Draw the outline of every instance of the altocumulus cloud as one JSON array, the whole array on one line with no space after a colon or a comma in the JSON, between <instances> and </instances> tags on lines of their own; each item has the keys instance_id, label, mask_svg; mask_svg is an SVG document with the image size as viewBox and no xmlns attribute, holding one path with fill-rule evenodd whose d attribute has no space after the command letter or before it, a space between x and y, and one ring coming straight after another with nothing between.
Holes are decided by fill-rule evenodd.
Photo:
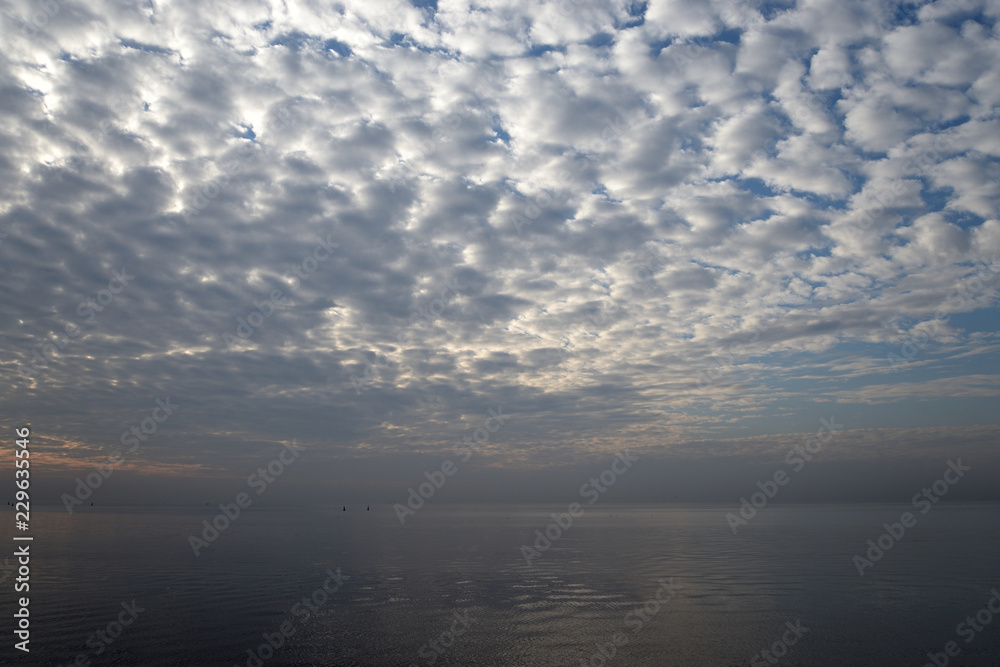
<instances>
[{"instance_id":1,"label":"altocumulus cloud","mask_svg":"<svg viewBox=\"0 0 1000 667\"><path fill-rule=\"evenodd\" d=\"M1000 389L996 324L1000 131L1000 3L992 2L876 3L859 0L767 3L596 2L361 2L129 3L52 1L44 12L24 0L3 3L0 103L3 109L0 216L2 391L5 418L45 425L44 451L65 466L99 459L105 442L154 397L169 394L190 408L140 453L147 469L240 471L241 462L292 436L311 444L315 459L446 453L490 404L513 414L510 430L484 448L483 461L510 466L549 465L617 450L690 452L701 442L729 443L719 453L757 448L761 433L800 433L831 412L850 429L949 427L964 439L988 438ZM124 265L134 278L95 318L80 318L76 306L99 292ZM265 301L271 309L239 346L227 346L225 336ZM900 366L886 357L921 331L919 350ZM294 278L320 242L331 246L328 258ZM29 377L19 371L48 343L44 370ZM377 362L377 371L359 394L349 380ZM442 308L430 306L450 283L463 286ZM934 429L912 440L921 451L943 436ZM960 399L963 419L949 416Z\"/></svg>"}]
</instances>

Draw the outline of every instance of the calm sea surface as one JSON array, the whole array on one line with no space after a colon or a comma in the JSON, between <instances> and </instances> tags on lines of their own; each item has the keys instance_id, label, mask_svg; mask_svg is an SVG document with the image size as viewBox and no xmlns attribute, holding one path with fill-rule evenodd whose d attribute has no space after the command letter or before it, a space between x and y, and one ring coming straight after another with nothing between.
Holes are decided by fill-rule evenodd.
<instances>
[{"instance_id":1,"label":"calm sea surface","mask_svg":"<svg viewBox=\"0 0 1000 667\"><path fill-rule=\"evenodd\" d=\"M924 665L951 640L962 650L948 665L1000 665L1000 614L981 613L977 631L957 625L986 607L1000 583L1000 505L941 504L925 515L861 577L854 562L909 505L811 505L766 507L734 536L724 518L731 506L592 506L529 564L522 553L566 506L426 506L401 526L390 506L328 510L248 510L196 557L187 540L217 508L88 508L69 516L61 507L32 513L31 574L31 654L14 651L12 575L4 571L2 665L69 665L82 653L90 665L317 665L565 665L677 666L784 665ZM0 556L13 563L12 516L0 531L6 545ZM328 595L322 588L330 575L340 570L343 586ZM116 626L124 607L134 603L136 616L128 627ZM283 622L291 637L279 639Z\"/></svg>"}]
</instances>

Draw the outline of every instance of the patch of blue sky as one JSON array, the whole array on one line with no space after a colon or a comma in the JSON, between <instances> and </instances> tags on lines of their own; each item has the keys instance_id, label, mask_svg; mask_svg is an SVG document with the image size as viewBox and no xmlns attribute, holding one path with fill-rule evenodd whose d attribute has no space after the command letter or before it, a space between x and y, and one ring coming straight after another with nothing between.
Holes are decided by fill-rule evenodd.
<instances>
[{"instance_id":1,"label":"patch of blue sky","mask_svg":"<svg viewBox=\"0 0 1000 667\"><path fill-rule=\"evenodd\" d=\"M981 309L967 313L959 313L951 315L948 324L953 327L964 330L967 334L976 333L1000 333L1000 309L993 307ZM986 288L995 290L996 284ZM996 367L1000 371L1000 364Z\"/></svg>"},{"instance_id":2,"label":"patch of blue sky","mask_svg":"<svg viewBox=\"0 0 1000 667\"><path fill-rule=\"evenodd\" d=\"M942 132L951 128L962 125L971 120L971 116L967 115L963 115L952 119L936 121L932 123L930 123L921 130L924 132ZM955 86L958 88L964 90L964 86Z\"/></svg>"},{"instance_id":3,"label":"patch of blue sky","mask_svg":"<svg viewBox=\"0 0 1000 667\"><path fill-rule=\"evenodd\" d=\"M891 14L887 17L892 24L897 27L917 25L920 21L918 14L921 4L917 3L899 3L891 6Z\"/></svg>"},{"instance_id":4,"label":"patch of blue sky","mask_svg":"<svg viewBox=\"0 0 1000 667\"><path fill-rule=\"evenodd\" d=\"M671 45L675 41L674 38L664 38L666 39L655 40L649 43L649 54L654 59L660 56L661 51Z\"/></svg>"},{"instance_id":5,"label":"patch of blue sky","mask_svg":"<svg viewBox=\"0 0 1000 667\"><path fill-rule=\"evenodd\" d=\"M122 37L119 42L123 47L142 51L148 53L152 53L160 55L169 55L175 52L172 49L144 43Z\"/></svg>"},{"instance_id":6,"label":"patch of blue sky","mask_svg":"<svg viewBox=\"0 0 1000 667\"><path fill-rule=\"evenodd\" d=\"M923 186L921 193L921 198L925 205L923 213L943 211L954 194L954 187L948 186L934 189L928 178L922 177L916 177L922 182Z\"/></svg>"},{"instance_id":7,"label":"patch of blue sky","mask_svg":"<svg viewBox=\"0 0 1000 667\"><path fill-rule=\"evenodd\" d=\"M740 270L725 266L712 264L698 259L690 259L688 263L704 268L722 272L728 275L740 275Z\"/></svg>"},{"instance_id":8,"label":"patch of blue sky","mask_svg":"<svg viewBox=\"0 0 1000 667\"><path fill-rule=\"evenodd\" d=\"M783 13L795 8L796 4L795 0L768 0L757 5L757 9L766 21L772 21Z\"/></svg>"},{"instance_id":9,"label":"patch of blue sky","mask_svg":"<svg viewBox=\"0 0 1000 667\"><path fill-rule=\"evenodd\" d=\"M675 44L683 46L692 46L710 49L720 44L739 45L741 40L742 32L739 28L726 28L711 35L688 38L667 37L649 42L649 55L655 59L660 57L663 50ZM685 54L685 58L690 57Z\"/></svg>"},{"instance_id":10,"label":"patch of blue sky","mask_svg":"<svg viewBox=\"0 0 1000 667\"><path fill-rule=\"evenodd\" d=\"M272 46L283 46L293 51L299 51L316 38L303 32L299 31L291 31L278 36L273 39L268 43Z\"/></svg>"},{"instance_id":11,"label":"patch of blue sky","mask_svg":"<svg viewBox=\"0 0 1000 667\"><path fill-rule=\"evenodd\" d=\"M240 127L244 130L241 132L237 132L236 135L238 138L245 139L249 139L252 143L256 143L256 135L253 129L252 125L241 125Z\"/></svg>"},{"instance_id":12,"label":"patch of blue sky","mask_svg":"<svg viewBox=\"0 0 1000 667\"><path fill-rule=\"evenodd\" d=\"M593 35L585 41L585 44L593 48L599 48L613 45L615 40L614 35L604 32L600 32Z\"/></svg>"},{"instance_id":13,"label":"patch of blue sky","mask_svg":"<svg viewBox=\"0 0 1000 667\"><path fill-rule=\"evenodd\" d=\"M591 190L591 194L599 195L605 202L619 204L624 202L624 200L611 197L605 185L603 184L598 184L595 188Z\"/></svg>"},{"instance_id":14,"label":"patch of blue sky","mask_svg":"<svg viewBox=\"0 0 1000 667\"><path fill-rule=\"evenodd\" d=\"M567 48L563 45L543 44L538 44L533 46L525 52L525 56L530 57L539 57L550 52L554 52L565 53Z\"/></svg>"},{"instance_id":15,"label":"patch of blue sky","mask_svg":"<svg viewBox=\"0 0 1000 667\"><path fill-rule=\"evenodd\" d=\"M830 257L832 253L829 246L824 246L822 247L811 247L807 250L795 254L795 258L803 260L810 260L819 257ZM815 282L803 279L806 282L815 287L823 284L819 282Z\"/></svg>"},{"instance_id":16,"label":"patch of blue sky","mask_svg":"<svg viewBox=\"0 0 1000 667\"><path fill-rule=\"evenodd\" d=\"M964 210L944 209L942 213L943 218L948 222L954 224L963 229L968 230L982 225L986 219L970 211Z\"/></svg>"},{"instance_id":17,"label":"patch of blue sky","mask_svg":"<svg viewBox=\"0 0 1000 667\"><path fill-rule=\"evenodd\" d=\"M968 21L973 21L987 28L992 29L996 23L996 19L984 13L982 6L978 6L971 4L963 10L958 9L949 15L936 19L938 22L958 30Z\"/></svg>"},{"instance_id":18,"label":"patch of blue sky","mask_svg":"<svg viewBox=\"0 0 1000 667\"><path fill-rule=\"evenodd\" d=\"M788 193L797 198L807 201L815 208L819 210L847 210L849 201L841 195L825 195L809 191L798 190L794 188L789 188Z\"/></svg>"},{"instance_id":19,"label":"patch of blue sky","mask_svg":"<svg viewBox=\"0 0 1000 667\"><path fill-rule=\"evenodd\" d=\"M622 20L616 19L614 25L615 30L622 30L642 26L645 22L645 16L648 6L648 2L644 1L637 1L633 0L626 8L628 18Z\"/></svg>"},{"instance_id":20,"label":"patch of blue sky","mask_svg":"<svg viewBox=\"0 0 1000 667\"><path fill-rule=\"evenodd\" d=\"M501 119L499 115L493 113L491 128L496 138L500 139L503 143L508 144L510 143L511 137L507 131L503 128Z\"/></svg>"},{"instance_id":21,"label":"patch of blue sky","mask_svg":"<svg viewBox=\"0 0 1000 667\"><path fill-rule=\"evenodd\" d=\"M777 197L780 193L769 186L761 179L753 177L751 178L737 178L717 179L720 180L727 180L739 188L745 191L761 197Z\"/></svg>"},{"instance_id":22,"label":"patch of blue sky","mask_svg":"<svg viewBox=\"0 0 1000 667\"><path fill-rule=\"evenodd\" d=\"M403 48L411 48L426 54L436 54L443 55L453 60L458 60L460 57L460 53L444 47L430 47L415 41L409 34L396 32L391 32L388 40L382 42L382 46L386 47Z\"/></svg>"},{"instance_id":23,"label":"patch of blue sky","mask_svg":"<svg viewBox=\"0 0 1000 667\"><path fill-rule=\"evenodd\" d=\"M333 51L342 57L346 58L352 55L352 49L345 43L335 39L327 39L323 45L324 50L329 51Z\"/></svg>"}]
</instances>

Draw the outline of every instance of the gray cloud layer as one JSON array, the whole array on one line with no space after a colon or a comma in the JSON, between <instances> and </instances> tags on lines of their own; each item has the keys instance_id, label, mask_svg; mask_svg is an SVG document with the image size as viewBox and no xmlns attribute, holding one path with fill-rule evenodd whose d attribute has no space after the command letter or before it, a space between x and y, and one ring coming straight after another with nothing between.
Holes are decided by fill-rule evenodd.
<instances>
[{"instance_id":1,"label":"gray cloud layer","mask_svg":"<svg viewBox=\"0 0 1000 667\"><path fill-rule=\"evenodd\" d=\"M991 437L998 387L996 325L983 314L997 304L1000 177L998 2L941 2L917 6L860 2L744 3L508 2L473 8L458 2L419 3L72 3L8 2L0 61L2 324L3 411L12 424L30 421L49 438L51 459L68 465L101 459L168 394L183 407L129 461L144 470L233 471L295 437L325 461L388 457L405 470L414 454L446 454L497 405L514 417L483 449L490 465L516 467L576 462L622 446L681 457L719 437L718 454L764 452L785 434L809 431L834 408L854 429L948 426L977 448ZM916 451L942 442L933 428L917 435ZM912 343L899 374L885 356Z\"/></svg>"}]
</instances>

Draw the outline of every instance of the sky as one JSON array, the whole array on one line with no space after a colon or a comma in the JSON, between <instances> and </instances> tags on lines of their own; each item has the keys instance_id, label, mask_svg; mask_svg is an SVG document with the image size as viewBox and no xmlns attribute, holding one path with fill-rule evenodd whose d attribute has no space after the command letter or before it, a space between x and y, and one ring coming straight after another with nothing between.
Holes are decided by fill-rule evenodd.
<instances>
[{"instance_id":1,"label":"sky","mask_svg":"<svg viewBox=\"0 0 1000 667\"><path fill-rule=\"evenodd\" d=\"M780 500L907 500L959 458L972 469L948 499L998 498L1000 220L1000 1L633 2L580 0L483 2L34 2L0 1L0 413L7 444L29 423L38 500L56 501L97 466L110 471L92 497L99 502L195 502L226 499L290 443L303 450L267 491L269 502L399 502L449 461L456 467L432 502L573 502L581 486L626 450L638 460L605 496L608 501L738 501L780 469L793 475ZM807 442L814 452L797 471L788 461Z\"/></svg>"}]
</instances>

